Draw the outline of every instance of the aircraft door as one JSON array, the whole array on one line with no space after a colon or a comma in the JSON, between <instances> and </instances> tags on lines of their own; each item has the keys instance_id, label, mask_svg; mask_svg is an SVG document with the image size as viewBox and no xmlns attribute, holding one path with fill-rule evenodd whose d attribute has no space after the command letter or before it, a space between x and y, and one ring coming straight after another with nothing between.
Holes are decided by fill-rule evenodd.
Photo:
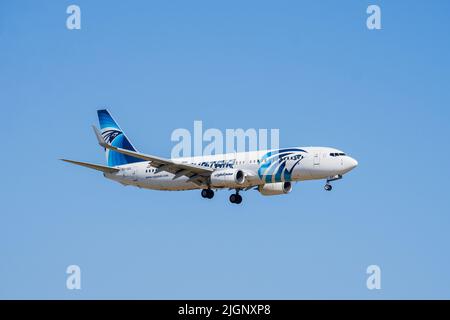
<instances>
[{"instance_id":1,"label":"aircraft door","mask_svg":"<svg viewBox=\"0 0 450 320\"><path fill-rule=\"evenodd\" d=\"M137 174L136 176L137 169L138 168L134 167L132 168L131 169L131 176L133 181L138 181Z\"/></svg>"},{"instance_id":2,"label":"aircraft door","mask_svg":"<svg viewBox=\"0 0 450 320\"><path fill-rule=\"evenodd\" d=\"M320 154L319 152L315 152L313 158L313 162L314 166L316 166L320 165Z\"/></svg>"}]
</instances>

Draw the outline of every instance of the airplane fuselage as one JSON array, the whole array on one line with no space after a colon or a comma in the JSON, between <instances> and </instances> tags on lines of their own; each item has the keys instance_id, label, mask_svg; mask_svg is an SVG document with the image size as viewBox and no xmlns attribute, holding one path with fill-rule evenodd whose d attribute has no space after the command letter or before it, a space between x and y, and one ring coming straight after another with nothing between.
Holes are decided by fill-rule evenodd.
<instances>
[{"instance_id":1,"label":"airplane fuselage","mask_svg":"<svg viewBox=\"0 0 450 320\"><path fill-rule=\"evenodd\" d=\"M171 159L175 163L196 165L213 169L219 172L229 169L238 169L243 171L245 175L245 182L239 187L244 188L257 185L263 185L267 183L289 182L318 179L323 179L336 176L341 176L357 166L357 161L334 148L322 147L296 147L292 148L234 153L195 157L191 157ZM126 185L130 185L148 189L161 190L185 190L211 188L216 189L224 188L223 186L207 185L199 185L193 182L187 177L183 175L179 176L166 171L160 171L156 168L151 166L148 161L144 161L114 167L121 171L114 173L104 173L105 177Z\"/></svg>"},{"instance_id":2,"label":"airplane fuselage","mask_svg":"<svg viewBox=\"0 0 450 320\"><path fill-rule=\"evenodd\" d=\"M292 182L305 180L326 179L325 190L332 191L331 182L339 179L358 165L357 161L343 152L333 148L323 147L296 147L254 151L169 159L137 151L125 134L106 108L97 111L100 126L100 130L93 125L95 135L100 146L104 148L106 159L106 165L97 164L66 159L61 159L63 161L102 172L105 177L125 185L129 185L147 189L160 190L184 190L201 189L201 196L211 200L214 196L214 190L221 189L236 190L229 198L231 203L239 204L243 201L240 192L256 188L262 195L268 196L286 194L292 191Z\"/></svg>"}]
</instances>

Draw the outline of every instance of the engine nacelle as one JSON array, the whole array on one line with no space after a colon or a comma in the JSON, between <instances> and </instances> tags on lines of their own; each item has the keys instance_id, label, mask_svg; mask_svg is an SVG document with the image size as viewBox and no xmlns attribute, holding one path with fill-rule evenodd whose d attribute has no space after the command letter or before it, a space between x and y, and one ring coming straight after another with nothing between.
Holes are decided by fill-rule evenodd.
<instances>
[{"instance_id":1,"label":"engine nacelle","mask_svg":"<svg viewBox=\"0 0 450 320\"><path fill-rule=\"evenodd\" d=\"M279 182L275 183L267 183L258 187L258 191L263 195L267 196L274 195L286 194L290 192L292 190L292 186L291 182Z\"/></svg>"},{"instance_id":2,"label":"engine nacelle","mask_svg":"<svg viewBox=\"0 0 450 320\"><path fill-rule=\"evenodd\" d=\"M211 185L214 187L227 187L231 188L238 187L242 186L245 182L245 175L243 171L238 169L226 169L224 170L217 170L212 173L210 178L211 180Z\"/></svg>"}]
</instances>

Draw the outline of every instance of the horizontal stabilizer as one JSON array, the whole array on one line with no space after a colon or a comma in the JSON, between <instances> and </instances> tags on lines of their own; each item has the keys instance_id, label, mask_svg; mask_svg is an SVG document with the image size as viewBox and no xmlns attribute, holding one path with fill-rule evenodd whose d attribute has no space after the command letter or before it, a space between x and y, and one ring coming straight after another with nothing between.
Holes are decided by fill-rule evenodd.
<instances>
[{"instance_id":1,"label":"horizontal stabilizer","mask_svg":"<svg viewBox=\"0 0 450 320\"><path fill-rule=\"evenodd\" d=\"M105 173L115 173L119 171L119 169L114 168L106 166L99 165L83 162L76 161L65 159L59 159L61 160L70 163L78 165L92 169L104 172Z\"/></svg>"}]
</instances>

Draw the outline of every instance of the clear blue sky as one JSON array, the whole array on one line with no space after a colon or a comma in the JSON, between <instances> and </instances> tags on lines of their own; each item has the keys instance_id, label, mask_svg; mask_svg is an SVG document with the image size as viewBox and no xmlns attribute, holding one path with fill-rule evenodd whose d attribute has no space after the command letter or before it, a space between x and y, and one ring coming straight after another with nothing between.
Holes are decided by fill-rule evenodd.
<instances>
[{"instance_id":1,"label":"clear blue sky","mask_svg":"<svg viewBox=\"0 0 450 320\"><path fill-rule=\"evenodd\" d=\"M0 1L0 102L2 126L0 242L0 298L257 298L370 298L450 298L449 132L450 114L450 1L142 1ZM323 191L323 181L298 183L288 196L264 197L255 191L245 193L241 207L228 203L228 191L219 192L211 202L201 198L198 192L157 192L125 187L103 178L99 173L57 161L61 157L104 164L105 159L89 125L97 123L96 108L108 107L137 148L147 153L168 157L173 146L169 136L175 128L192 128L193 120L202 120L206 128L279 128L281 146L334 146L357 158L360 166L336 184L332 193ZM67 5L77 3L82 9L82 30L69 32L65 26ZM366 27L366 7L372 3L382 6L382 31L369 31ZM82 268L82 291L68 291L65 286L67 265L76 264ZM373 263L382 268L382 290L370 292L366 287L366 268Z\"/></svg>"}]
</instances>

